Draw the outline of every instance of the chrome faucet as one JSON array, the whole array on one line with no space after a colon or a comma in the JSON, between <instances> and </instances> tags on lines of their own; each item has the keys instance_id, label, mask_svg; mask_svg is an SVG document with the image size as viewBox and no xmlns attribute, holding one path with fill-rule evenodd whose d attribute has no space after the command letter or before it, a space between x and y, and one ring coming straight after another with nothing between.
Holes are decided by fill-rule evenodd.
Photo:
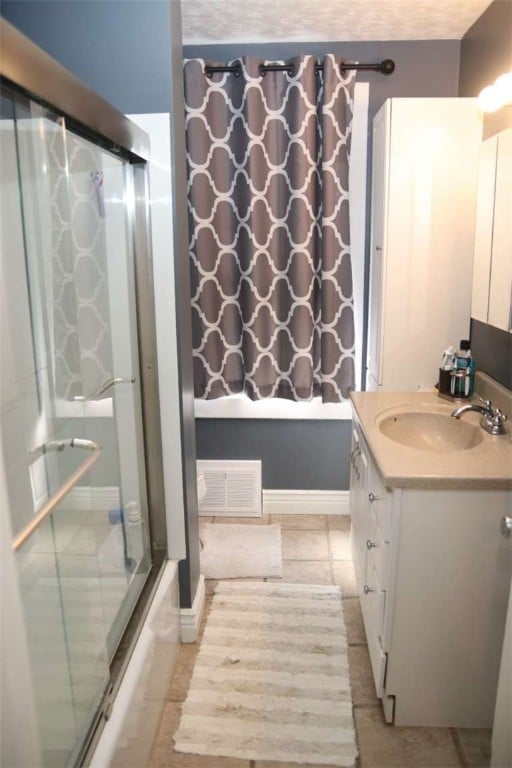
<instances>
[{"instance_id":1,"label":"chrome faucet","mask_svg":"<svg viewBox=\"0 0 512 768\"><path fill-rule=\"evenodd\" d=\"M493 435L501 435L506 433L504 424L508 417L498 409L493 408L491 401L482 399L483 405L472 403L465 405L459 407L452 412L451 416L458 419L466 412L474 411L483 414L480 424L484 430Z\"/></svg>"}]
</instances>

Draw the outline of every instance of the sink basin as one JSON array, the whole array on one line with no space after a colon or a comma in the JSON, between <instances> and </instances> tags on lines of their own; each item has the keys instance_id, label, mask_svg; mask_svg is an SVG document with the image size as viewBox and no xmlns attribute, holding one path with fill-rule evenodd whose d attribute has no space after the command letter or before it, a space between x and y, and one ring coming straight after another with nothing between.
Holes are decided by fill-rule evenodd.
<instances>
[{"instance_id":1,"label":"sink basin","mask_svg":"<svg viewBox=\"0 0 512 768\"><path fill-rule=\"evenodd\" d=\"M381 432L390 439L408 447L435 452L448 452L468 450L475 447L482 442L483 433L480 427L465 421L453 418L449 415L429 412L410 412L405 412L392 414L382 419L378 425Z\"/></svg>"}]
</instances>

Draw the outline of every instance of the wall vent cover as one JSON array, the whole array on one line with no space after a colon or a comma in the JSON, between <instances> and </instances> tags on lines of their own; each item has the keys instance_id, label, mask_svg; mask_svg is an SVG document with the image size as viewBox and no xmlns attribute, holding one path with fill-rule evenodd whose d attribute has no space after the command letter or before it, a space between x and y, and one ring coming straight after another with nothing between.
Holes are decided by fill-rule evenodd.
<instances>
[{"instance_id":1,"label":"wall vent cover","mask_svg":"<svg viewBox=\"0 0 512 768\"><path fill-rule=\"evenodd\" d=\"M261 467L261 460L238 461L197 460L197 472L203 474L206 485L206 495L199 509L200 515L245 516L262 516Z\"/></svg>"}]
</instances>

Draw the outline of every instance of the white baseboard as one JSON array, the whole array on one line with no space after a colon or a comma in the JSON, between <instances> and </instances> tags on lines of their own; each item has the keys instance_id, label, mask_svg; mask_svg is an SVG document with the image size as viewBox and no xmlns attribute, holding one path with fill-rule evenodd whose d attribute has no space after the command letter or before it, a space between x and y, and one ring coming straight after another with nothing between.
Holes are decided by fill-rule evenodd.
<instances>
[{"instance_id":1,"label":"white baseboard","mask_svg":"<svg viewBox=\"0 0 512 768\"><path fill-rule=\"evenodd\" d=\"M181 638L181 643L192 643L196 641L198 637L199 627L204 609L205 599L205 587L204 576L200 575L199 581L193 603L191 608L181 609L180 612Z\"/></svg>"},{"instance_id":2,"label":"white baseboard","mask_svg":"<svg viewBox=\"0 0 512 768\"><path fill-rule=\"evenodd\" d=\"M326 491L288 490L267 490L263 489L263 514L299 514L350 515L349 502L349 491Z\"/></svg>"}]
</instances>

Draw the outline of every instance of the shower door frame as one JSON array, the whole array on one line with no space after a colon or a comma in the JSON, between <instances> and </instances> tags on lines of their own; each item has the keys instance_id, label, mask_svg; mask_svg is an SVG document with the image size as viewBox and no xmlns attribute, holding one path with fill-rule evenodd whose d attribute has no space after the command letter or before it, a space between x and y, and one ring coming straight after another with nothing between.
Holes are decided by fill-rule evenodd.
<instances>
[{"instance_id":1,"label":"shower door frame","mask_svg":"<svg viewBox=\"0 0 512 768\"><path fill-rule=\"evenodd\" d=\"M132 166L133 204L127 211L132 221L136 311L144 454L152 568L119 645L123 650L114 655L111 665L112 689L102 711L108 717L108 706L118 687L162 573L167 554L167 539L160 416L152 260L150 236L148 181L149 139L146 133L89 88L5 20L0 18L0 82L9 88L37 101L62 115L70 129L126 160ZM79 764L97 738L100 713L91 728L89 743L84 744Z\"/></svg>"}]
</instances>

